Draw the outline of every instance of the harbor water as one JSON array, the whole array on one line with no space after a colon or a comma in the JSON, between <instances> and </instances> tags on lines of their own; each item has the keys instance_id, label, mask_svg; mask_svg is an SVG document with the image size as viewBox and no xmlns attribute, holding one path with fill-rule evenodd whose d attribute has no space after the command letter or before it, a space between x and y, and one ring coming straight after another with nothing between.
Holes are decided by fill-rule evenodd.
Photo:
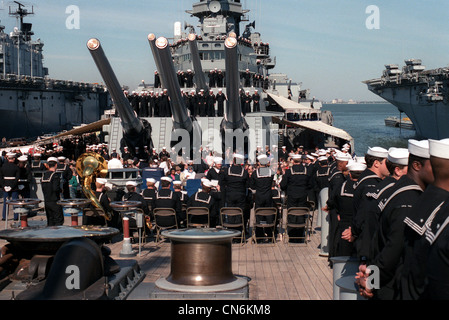
<instances>
[{"instance_id":1,"label":"harbor water","mask_svg":"<svg viewBox=\"0 0 449 320\"><path fill-rule=\"evenodd\" d=\"M408 140L415 137L415 131L411 130L389 127L385 125L384 119L390 116L395 116L399 117L399 112L396 107L388 103L383 104L323 104L322 109L331 111L333 115L334 121L333 125L344 130L350 134L354 138L355 152L357 156L364 156L369 147L379 146L387 149L391 147L400 147L407 148ZM407 116L404 113L401 117Z\"/></svg>"}]
</instances>

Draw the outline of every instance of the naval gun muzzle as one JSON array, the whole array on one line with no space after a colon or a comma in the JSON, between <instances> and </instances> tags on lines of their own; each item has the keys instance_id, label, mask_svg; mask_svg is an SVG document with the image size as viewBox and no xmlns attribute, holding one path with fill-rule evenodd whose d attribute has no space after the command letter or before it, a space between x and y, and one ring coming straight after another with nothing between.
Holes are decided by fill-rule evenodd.
<instances>
[{"instance_id":1,"label":"naval gun muzzle","mask_svg":"<svg viewBox=\"0 0 449 320\"><path fill-rule=\"evenodd\" d=\"M197 87L198 89L202 89L206 92L208 92L209 88L207 84L206 85L206 80L205 75L202 68L200 57L198 49L197 39L197 35L193 33L192 33L188 35L189 45L195 76Z\"/></svg>"},{"instance_id":2,"label":"naval gun muzzle","mask_svg":"<svg viewBox=\"0 0 449 320\"><path fill-rule=\"evenodd\" d=\"M124 144L126 144L133 156L139 156L135 152L137 146L142 153L146 145L149 148L153 148L153 145L151 137L151 125L146 121L140 119L135 113L124 93L106 56L99 40L94 37L87 42L87 46L113 100L122 123L123 131ZM120 150L123 152L123 142Z\"/></svg>"},{"instance_id":3,"label":"naval gun muzzle","mask_svg":"<svg viewBox=\"0 0 449 320\"><path fill-rule=\"evenodd\" d=\"M239 93L240 83L238 64L237 39L232 36L228 36L225 41L225 56L226 78L226 87L228 100L225 115L221 123L221 129L223 152L225 152L226 147L231 147L235 151L243 148L246 152L248 148L248 142L247 131L249 127L243 115L241 101ZM237 142L231 144L230 139L237 139L244 137L244 145L239 147Z\"/></svg>"},{"instance_id":4,"label":"naval gun muzzle","mask_svg":"<svg viewBox=\"0 0 449 320\"><path fill-rule=\"evenodd\" d=\"M179 137L182 139L187 137L183 133L188 133L190 141L188 147L191 153L194 148L192 147L201 143L201 128L198 122L194 116L189 114L185 101L181 94L181 90L174 67L173 60L168 44L168 40L163 37L159 37L155 42L157 50L157 54L160 64L161 70L160 75L164 82L170 99L170 107L172 112L173 128L171 143L172 147L179 142ZM182 146L188 148L185 144Z\"/></svg>"}]
</instances>

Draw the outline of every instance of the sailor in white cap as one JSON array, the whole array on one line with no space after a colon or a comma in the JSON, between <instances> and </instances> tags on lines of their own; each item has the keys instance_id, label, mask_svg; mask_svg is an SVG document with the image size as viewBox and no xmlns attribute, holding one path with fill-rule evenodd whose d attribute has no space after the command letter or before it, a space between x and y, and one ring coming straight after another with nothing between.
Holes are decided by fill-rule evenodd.
<instances>
[{"instance_id":1,"label":"sailor in white cap","mask_svg":"<svg viewBox=\"0 0 449 320\"><path fill-rule=\"evenodd\" d=\"M66 161L66 157L62 156L57 156L58 162L56 170L61 176L62 189L62 193L63 199L68 199L70 198L70 194L69 181L72 177L73 173L70 167L65 161Z\"/></svg>"},{"instance_id":2,"label":"sailor in white cap","mask_svg":"<svg viewBox=\"0 0 449 320\"><path fill-rule=\"evenodd\" d=\"M178 227L184 225L185 218L185 214L182 209L182 204L178 194L171 190L172 180L171 178L164 176L160 180L161 188L157 193L155 198L150 202L151 207L153 211L160 208L170 208L175 210ZM163 226L174 225L174 219L169 217L162 220L158 225Z\"/></svg>"},{"instance_id":3,"label":"sailor in white cap","mask_svg":"<svg viewBox=\"0 0 449 320\"><path fill-rule=\"evenodd\" d=\"M247 189L249 181L249 175L247 171L244 166L244 156L238 153L234 154L234 161L225 172L222 182L221 189L223 191L225 191L225 197L224 201L228 207L237 207L241 208L244 213L245 224L249 217L249 213L246 206L247 204Z\"/></svg>"},{"instance_id":4,"label":"sailor in white cap","mask_svg":"<svg viewBox=\"0 0 449 320\"><path fill-rule=\"evenodd\" d=\"M110 200L107 194L107 189L106 185L108 181L106 178L97 177L95 180L95 189L94 194L97 200L101 207L101 212L92 203L90 206L92 211L87 214L83 214L83 225L95 225L104 226L106 225L116 227L118 222L116 217L114 217L113 211L110 205ZM108 221L105 217L107 214L112 218Z\"/></svg>"},{"instance_id":5,"label":"sailor in white cap","mask_svg":"<svg viewBox=\"0 0 449 320\"><path fill-rule=\"evenodd\" d=\"M48 170L43 173L41 180L42 190L44 198L44 203L45 211L47 219L47 226L56 226L63 225L64 221L63 211L61 206L57 204L61 197L61 181L60 175L56 171L57 167L58 159L54 157L49 157L47 160L47 166Z\"/></svg>"},{"instance_id":6,"label":"sailor in white cap","mask_svg":"<svg viewBox=\"0 0 449 320\"><path fill-rule=\"evenodd\" d=\"M259 162L260 166L252 173L249 186L254 195L254 199L255 209L262 207L273 207L272 190L273 181L274 177L274 173L269 166L269 162L268 158L265 154L261 154L256 158ZM263 230L256 230L256 237L259 237L258 233L261 233ZM267 223L272 223L272 221L267 221ZM268 229L264 230L268 231Z\"/></svg>"},{"instance_id":7,"label":"sailor in white cap","mask_svg":"<svg viewBox=\"0 0 449 320\"><path fill-rule=\"evenodd\" d=\"M415 206L420 207L420 203L418 200L429 183L433 182L433 176L432 171L423 166L419 159L414 158L409 155L407 173L403 175L391 186L387 186L377 192L377 211L367 216L377 216L376 219L368 220L368 227L373 227L372 238L377 240L371 241L371 246L370 253L367 258L368 263L376 265L379 269L379 276L385 280L381 282L380 288L374 291L366 288L364 295L369 298L373 296L381 300L398 298L394 295L398 293L394 288L397 284L395 276L401 266L400 262L403 256L404 248L404 229L406 225L404 221L412 211ZM388 161L394 161L401 164L405 163L402 158L406 156L404 152L398 148L390 151L390 156ZM366 287L364 283L365 277L360 278L362 287Z\"/></svg>"},{"instance_id":8,"label":"sailor in white cap","mask_svg":"<svg viewBox=\"0 0 449 320\"><path fill-rule=\"evenodd\" d=\"M224 94L222 89L220 88L218 91L217 95L215 96L217 103L217 116L219 117L223 117L224 113L224 101L228 100L227 99L226 95Z\"/></svg>"},{"instance_id":9,"label":"sailor in white cap","mask_svg":"<svg viewBox=\"0 0 449 320\"><path fill-rule=\"evenodd\" d=\"M351 256L353 253L353 242L347 239L342 238L342 233L351 226L354 210L353 201L354 185L361 173L366 169L366 165L352 160L350 160L347 165L347 169L349 173L341 185L334 189L334 193L329 196L329 200L327 202L328 206L328 210L334 210L337 216L337 220L335 223L335 227L332 223L329 234L330 241L329 257L344 256Z\"/></svg>"},{"instance_id":10,"label":"sailor in white cap","mask_svg":"<svg viewBox=\"0 0 449 320\"><path fill-rule=\"evenodd\" d=\"M366 257L367 252L359 252L362 250L361 237L362 227L365 220L365 214L361 208L364 202L369 200L366 196L366 194L375 192L379 183L384 179L390 175L390 174L386 165L386 159L388 156L388 150L381 147L369 147L365 155L365 162L367 166L364 172L362 172L355 186L354 197L354 206L353 225L344 234L348 239L353 238L355 241L355 247L359 257Z\"/></svg>"},{"instance_id":11,"label":"sailor in white cap","mask_svg":"<svg viewBox=\"0 0 449 320\"><path fill-rule=\"evenodd\" d=\"M201 180L201 189L196 192L188 199L187 204L187 208L196 207L205 207L209 209L209 226L213 228L219 223L219 213L221 198L221 193L217 192L212 192L213 185L211 181L205 178ZM189 223L207 223L207 219L203 216L196 217L192 216Z\"/></svg>"},{"instance_id":12,"label":"sailor in white cap","mask_svg":"<svg viewBox=\"0 0 449 320\"><path fill-rule=\"evenodd\" d=\"M214 157L213 161L213 165L208 171L206 175L207 180L217 180L220 186L224 176L224 171L222 167L223 158L219 157Z\"/></svg>"},{"instance_id":13,"label":"sailor in white cap","mask_svg":"<svg viewBox=\"0 0 449 320\"><path fill-rule=\"evenodd\" d=\"M24 155L23 155L18 158L18 166L20 173L18 181L19 196L26 199L26 198L30 198L30 191L31 193L30 185L32 181L32 172L30 167L28 163L28 156Z\"/></svg>"},{"instance_id":14,"label":"sailor in white cap","mask_svg":"<svg viewBox=\"0 0 449 320\"><path fill-rule=\"evenodd\" d=\"M141 203L138 207L138 208L142 209L145 215L148 216L150 215L149 209L147 203L141 194L139 193L137 188L139 184L135 180L131 180L126 182L126 191L127 191L123 196L122 200L125 201L137 201Z\"/></svg>"},{"instance_id":15,"label":"sailor in white cap","mask_svg":"<svg viewBox=\"0 0 449 320\"><path fill-rule=\"evenodd\" d=\"M3 190L3 204L6 204L6 201L10 199L13 200L18 200L18 181L20 176L20 172L19 168L16 164L16 154L9 151L6 155L7 160L0 168L0 184ZM6 205L3 205L3 212L2 219L5 220L6 218ZM18 215L15 213L14 219L18 220Z\"/></svg>"},{"instance_id":16,"label":"sailor in white cap","mask_svg":"<svg viewBox=\"0 0 449 320\"><path fill-rule=\"evenodd\" d=\"M142 191L142 195L149 206L151 203L155 198L157 193L157 189L155 185L157 181L153 178L147 178L146 181L146 185L147 187Z\"/></svg>"},{"instance_id":17,"label":"sailor in white cap","mask_svg":"<svg viewBox=\"0 0 449 320\"><path fill-rule=\"evenodd\" d=\"M433 267L423 257L429 257L428 246L429 242L424 241L425 245L421 245L420 238L436 239L436 243L432 243L432 249L437 248L440 237L444 236L444 230L440 230L435 226L443 224L441 218L447 216L447 212L446 205L442 205L449 197L449 177L447 174L449 171L449 158L447 152L449 148L449 139L437 140L430 139L420 141L412 139L408 141L409 145L410 159L409 170L415 166L422 166L424 173L426 170L429 180L433 175L434 181L429 183L423 193L418 200L417 204L407 215L404 220L406 226L404 234L405 242L404 257L399 285L400 290L399 294L401 299L408 300L417 300L423 297L425 285L428 281L427 274L428 266L431 271L433 279L436 279L447 274L439 267L439 275L433 272ZM432 251L431 261L441 267L441 261L436 260ZM437 284L432 281L432 284L426 285L430 288L440 291ZM446 256L441 252L439 252L442 257ZM434 294L427 290L425 290L430 294ZM434 236L438 233L438 237Z\"/></svg>"}]
</instances>

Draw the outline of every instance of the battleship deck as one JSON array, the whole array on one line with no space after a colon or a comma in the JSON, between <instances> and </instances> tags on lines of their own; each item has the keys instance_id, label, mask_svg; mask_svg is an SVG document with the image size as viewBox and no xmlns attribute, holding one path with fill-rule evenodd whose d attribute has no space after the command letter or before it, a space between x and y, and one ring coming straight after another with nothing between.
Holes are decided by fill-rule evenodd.
<instances>
[{"instance_id":1,"label":"battleship deck","mask_svg":"<svg viewBox=\"0 0 449 320\"><path fill-rule=\"evenodd\" d=\"M248 300L332 300L333 293L332 270L328 265L328 259L319 255L321 233L319 228L314 228L307 246L303 244L286 244L278 237L276 245L265 243L254 244L248 239L244 245L238 243L232 244L232 268L234 275L248 278ZM170 263L171 247L168 240L157 244L149 236L147 242L142 244L140 254L132 258L121 258L122 241L106 244L112 251L112 258L116 260L125 259L137 259L141 271L145 273L145 277L140 285L147 288L154 288L156 280L167 277L170 272ZM65 217L65 225L71 225L71 217ZM139 246L137 241L132 245L134 250L138 252ZM43 220L46 216L35 216L32 220ZM2 231L5 227L5 221L1 221L0 226ZM0 247L5 244L5 240L0 240ZM133 300L133 291L128 298ZM136 300L143 299L140 295ZM9 217L13 218L11 212ZM11 221L7 221L9 226Z\"/></svg>"}]
</instances>

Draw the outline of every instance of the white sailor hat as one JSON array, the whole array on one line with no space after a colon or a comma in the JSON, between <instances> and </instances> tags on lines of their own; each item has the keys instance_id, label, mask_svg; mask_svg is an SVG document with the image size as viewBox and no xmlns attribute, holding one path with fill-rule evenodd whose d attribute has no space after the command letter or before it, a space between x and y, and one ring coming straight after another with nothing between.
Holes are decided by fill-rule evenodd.
<instances>
[{"instance_id":1,"label":"white sailor hat","mask_svg":"<svg viewBox=\"0 0 449 320\"><path fill-rule=\"evenodd\" d=\"M17 159L20 161L27 161L28 159L28 157L24 155L21 156Z\"/></svg>"},{"instance_id":2,"label":"white sailor hat","mask_svg":"<svg viewBox=\"0 0 449 320\"><path fill-rule=\"evenodd\" d=\"M137 182L133 181L127 181L126 184L126 186L132 186L136 187L137 186Z\"/></svg>"},{"instance_id":3,"label":"white sailor hat","mask_svg":"<svg viewBox=\"0 0 449 320\"><path fill-rule=\"evenodd\" d=\"M214 159L214 163L217 164L222 164L222 160L224 160L220 157L215 157Z\"/></svg>"},{"instance_id":4,"label":"white sailor hat","mask_svg":"<svg viewBox=\"0 0 449 320\"><path fill-rule=\"evenodd\" d=\"M234 154L233 157L239 159L244 159L244 156L241 154Z\"/></svg>"},{"instance_id":5,"label":"white sailor hat","mask_svg":"<svg viewBox=\"0 0 449 320\"><path fill-rule=\"evenodd\" d=\"M307 155L306 157L311 160L312 160L316 159L311 155Z\"/></svg>"},{"instance_id":6,"label":"white sailor hat","mask_svg":"<svg viewBox=\"0 0 449 320\"><path fill-rule=\"evenodd\" d=\"M60 156L56 159L60 160L64 160L67 158L63 156Z\"/></svg>"},{"instance_id":7,"label":"white sailor hat","mask_svg":"<svg viewBox=\"0 0 449 320\"><path fill-rule=\"evenodd\" d=\"M34 156L37 157L41 157L41 154L39 153L34 153L33 157Z\"/></svg>"},{"instance_id":8,"label":"white sailor hat","mask_svg":"<svg viewBox=\"0 0 449 320\"><path fill-rule=\"evenodd\" d=\"M381 147L372 147L374 148L368 147L368 149L367 154L373 156L383 158L387 158L388 154L388 150L385 149Z\"/></svg>"},{"instance_id":9,"label":"white sailor hat","mask_svg":"<svg viewBox=\"0 0 449 320\"><path fill-rule=\"evenodd\" d=\"M338 151L335 158L338 161L349 161L353 158L347 153L345 153Z\"/></svg>"},{"instance_id":10,"label":"white sailor hat","mask_svg":"<svg viewBox=\"0 0 449 320\"><path fill-rule=\"evenodd\" d=\"M388 153L387 159L391 162L395 164L403 165L407 165L408 163L409 153L408 149L402 148L391 148L389 152Z\"/></svg>"},{"instance_id":11,"label":"white sailor hat","mask_svg":"<svg viewBox=\"0 0 449 320\"><path fill-rule=\"evenodd\" d=\"M357 162L366 164L366 162L365 157L356 157L356 159L355 159Z\"/></svg>"},{"instance_id":12,"label":"white sailor hat","mask_svg":"<svg viewBox=\"0 0 449 320\"><path fill-rule=\"evenodd\" d=\"M16 153L10 152L9 152L5 155L8 157L16 157Z\"/></svg>"},{"instance_id":13,"label":"white sailor hat","mask_svg":"<svg viewBox=\"0 0 449 320\"><path fill-rule=\"evenodd\" d=\"M409 139L411 140L408 140L408 151L412 154L419 157L427 159L430 157L429 150L429 142L428 140L424 140L418 141L413 139Z\"/></svg>"},{"instance_id":14,"label":"white sailor hat","mask_svg":"<svg viewBox=\"0 0 449 320\"><path fill-rule=\"evenodd\" d=\"M174 183L172 184L176 185L180 185L183 183L179 180L176 180L172 182Z\"/></svg>"},{"instance_id":15,"label":"white sailor hat","mask_svg":"<svg viewBox=\"0 0 449 320\"><path fill-rule=\"evenodd\" d=\"M365 170L367 167L367 165L366 164L355 161L350 161L347 166L346 166L349 171L361 172Z\"/></svg>"},{"instance_id":16,"label":"white sailor hat","mask_svg":"<svg viewBox=\"0 0 449 320\"><path fill-rule=\"evenodd\" d=\"M164 177L161 178L161 180L168 181L168 182L172 182L172 179L169 177L164 176Z\"/></svg>"},{"instance_id":17,"label":"white sailor hat","mask_svg":"<svg viewBox=\"0 0 449 320\"><path fill-rule=\"evenodd\" d=\"M153 178L147 178L146 181L148 183L156 183L156 180Z\"/></svg>"},{"instance_id":18,"label":"white sailor hat","mask_svg":"<svg viewBox=\"0 0 449 320\"><path fill-rule=\"evenodd\" d=\"M298 154L293 154L292 157L292 159L297 160L298 160L302 159L302 155Z\"/></svg>"},{"instance_id":19,"label":"white sailor hat","mask_svg":"<svg viewBox=\"0 0 449 320\"><path fill-rule=\"evenodd\" d=\"M326 161L329 159L325 156L320 156L320 158L319 156L317 160L320 162L322 161Z\"/></svg>"},{"instance_id":20,"label":"white sailor hat","mask_svg":"<svg viewBox=\"0 0 449 320\"><path fill-rule=\"evenodd\" d=\"M96 182L100 184L105 185L107 183L107 179L103 178L96 178Z\"/></svg>"},{"instance_id":21,"label":"white sailor hat","mask_svg":"<svg viewBox=\"0 0 449 320\"><path fill-rule=\"evenodd\" d=\"M261 164L267 164L268 162L268 157L264 154L260 155L257 158Z\"/></svg>"},{"instance_id":22,"label":"white sailor hat","mask_svg":"<svg viewBox=\"0 0 449 320\"><path fill-rule=\"evenodd\" d=\"M206 179L201 179L201 181L202 185L208 187L212 187L212 184L210 180Z\"/></svg>"},{"instance_id":23,"label":"white sailor hat","mask_svg":"<svg viewBox=\"0 0 449 320\"><path fill-rule=\"evenodd\" d=\"M58 159L55 157L49 157L47 160L47 162L58 162Z\"/></svg>"},{"instance_id":24,"label":"white sailor hat","mask_svg":"<svg viewBox=\"0 0 449 320\"><path fill-rule=\"evenodd\" d=\"M449 159L449 140L447 137L446 139L438 140L429 139L429 152L430 156L446 159Z\"/></svg>"}]
</instances>

